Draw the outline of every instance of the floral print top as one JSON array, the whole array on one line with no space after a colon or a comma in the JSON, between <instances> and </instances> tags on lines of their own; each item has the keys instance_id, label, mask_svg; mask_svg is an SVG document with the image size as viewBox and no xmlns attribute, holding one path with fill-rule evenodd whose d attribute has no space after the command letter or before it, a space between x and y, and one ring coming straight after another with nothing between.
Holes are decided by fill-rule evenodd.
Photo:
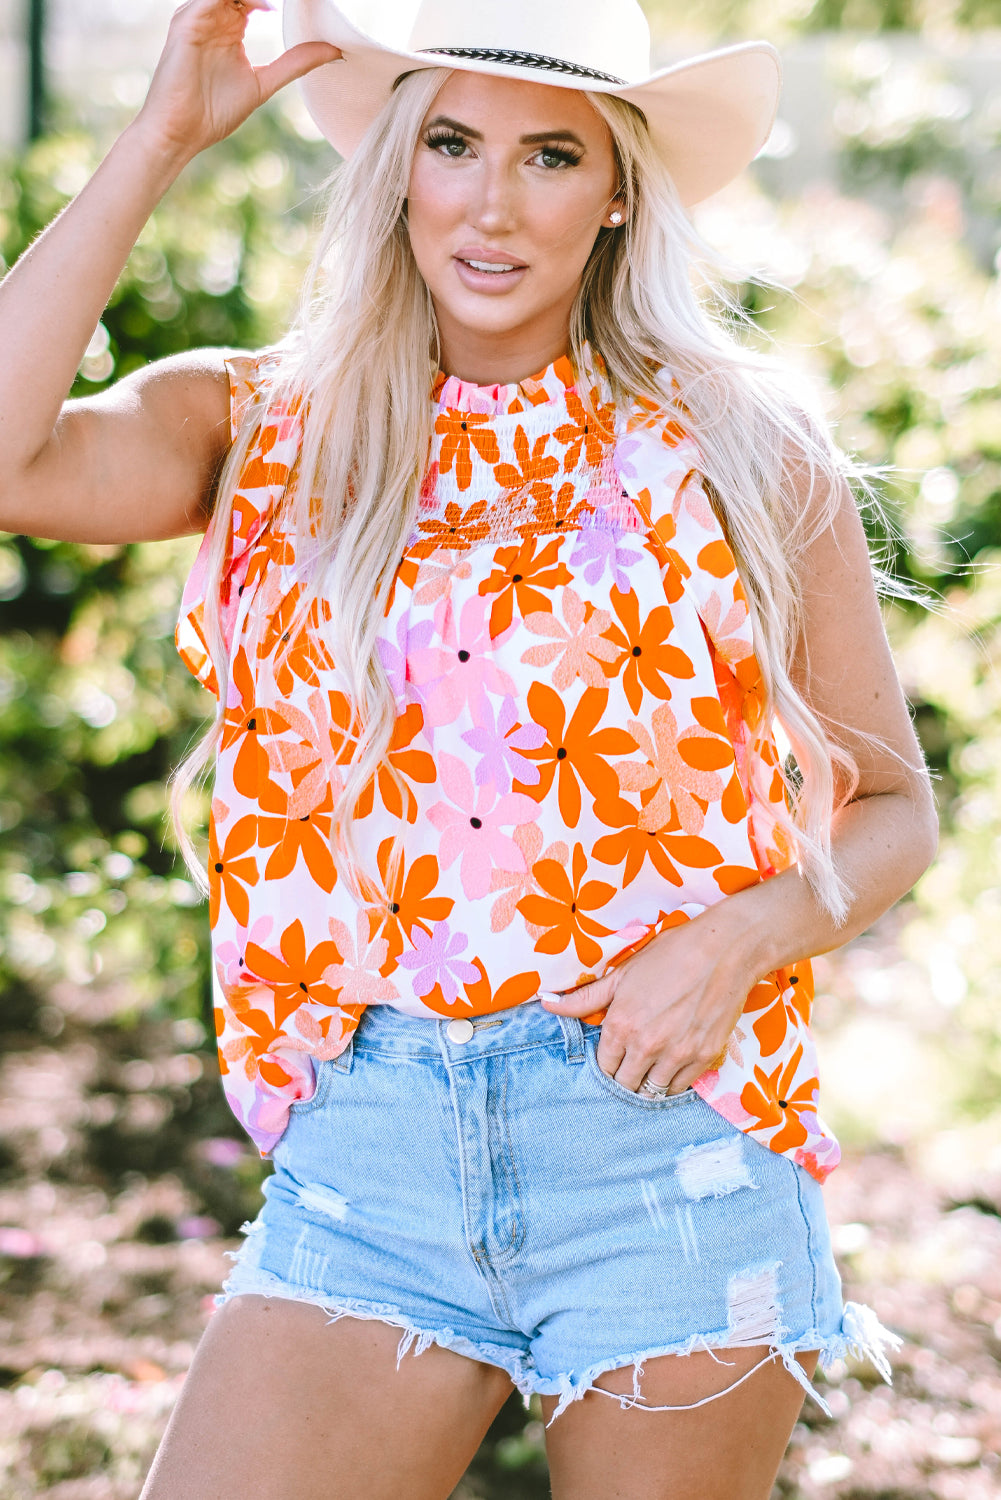
<instances>
[{"instance_id":1,"label":"floral print top","mask_svg":"<svg viewBox=\"0 0 1001 1500\"><path fill-rule=\"evenodd\" d=\"M291 1103L311 1097L316 1061L342 1052L367 1005L390 1004L416 1016L476 1016L595 978L657 934L792 862L789 819L773 742L751 744L761 712L761 684L746 603L732 553L700 480L700 454L689 434L642 403L615 411L596 361L590 417L567 359L522 384L487 388L440 375L434 388L434 441L415 526L400 565L378 644L398 713L388 761L359 800L355 825L359 848L384 889L357 900L337 876L329 845L334 801L350 751L353 714L323 629L331 614L325 600L278 653L304 583L294 540L274 514L295 469L301 428L297 412L267 403L269 356L231 358L233 423L258 422L237 490L221 606L229 666L211 812L209 869L219 1052L229 1103L264 1154L284 1132ZM817 1061L808 1028L812 976L804 963L757 983L725 1051L694 1088L731 1123L822 1180L839 1161L838 1145L817 1114ZM185 663L212 692L219 691L206 647L203 610L210 528L186 584L176 640ZM402 858L390 866L395 834Z\"/></svg>"}]
</instances>

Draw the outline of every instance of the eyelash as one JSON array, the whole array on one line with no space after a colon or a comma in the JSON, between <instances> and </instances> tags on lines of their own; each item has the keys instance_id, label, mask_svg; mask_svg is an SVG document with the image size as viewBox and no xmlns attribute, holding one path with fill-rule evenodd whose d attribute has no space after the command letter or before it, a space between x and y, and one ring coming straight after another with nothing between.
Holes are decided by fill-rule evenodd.
<instances>
[{"instance_id":1,"label":"eyelash","mask_svg":"<svg viewBox=\"0 0 1001 1500\"><path fill-rule=\"evenodd\" d=\"M541 146L535 155L556 158L560 166L547 168L547 170L559 170L566 167L576 167L584 154L570 146ZM449 130L442 129L430 131L425 139L425 143L430 150L439 150L444 146L458 145L465 149L469 145L463 137ZM454 160L460 159L458 153L442 152Z\"/></svg>"}]
</instances>

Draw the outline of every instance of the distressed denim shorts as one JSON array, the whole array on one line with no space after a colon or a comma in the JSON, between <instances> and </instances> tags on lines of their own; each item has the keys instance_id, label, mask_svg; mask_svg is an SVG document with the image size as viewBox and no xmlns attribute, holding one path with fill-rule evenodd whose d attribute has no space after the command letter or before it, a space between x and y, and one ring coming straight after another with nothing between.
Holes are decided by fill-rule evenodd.
<instances>
[{"instance_id":1,"label":"distressed denim shorts","mask_svg":"<svg viewBox=\"0 0 1001 1500\"><path fill-rule=\"evenodd\" d=\"M278 1296L316 1304L331 1315L378 1319L403 1329L397 1359L435 1344L505 1369L526 1400L533 1391L559 1397L552 1421L605 1371L633 1365L633 1392L612 1399L650 1409L640 1389L643 1361L659 1355L755 1346L784 1365L823 1406L794 1354L819 1349L824 1365L848 1354L871 1358L889 1380L884 1346L898 1342L865 1306L843 1303L820 1187L805 1170L744 1135L691 1090L663 1101L636 1095L602 1073L595 1058L600 1029L530 1003L462 1021L415 1018L380 1004L367 1008L348 1049L337 1059L318 1063L315 1095L297 1106L273 1156L275 1171L264 1183L265 1203L216 1302L243 1294Z\"/></svg>"}]
</instances>

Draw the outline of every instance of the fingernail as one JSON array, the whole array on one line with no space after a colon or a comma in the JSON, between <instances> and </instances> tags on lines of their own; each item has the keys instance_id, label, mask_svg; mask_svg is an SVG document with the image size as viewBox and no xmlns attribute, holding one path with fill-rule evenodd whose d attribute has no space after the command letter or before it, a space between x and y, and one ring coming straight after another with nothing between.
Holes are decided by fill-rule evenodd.
<instances>
[{"instance_id":1,"label":"fingernail","mask_svg":"<svg viewBox=\"0 0 1001 1500\"><path fill-rule=\"evenodd\" d=\"M552 992L539 990L539 998L542 1003L560 1003L563 997L560 992Z\"/></svg>"}]
</instances>

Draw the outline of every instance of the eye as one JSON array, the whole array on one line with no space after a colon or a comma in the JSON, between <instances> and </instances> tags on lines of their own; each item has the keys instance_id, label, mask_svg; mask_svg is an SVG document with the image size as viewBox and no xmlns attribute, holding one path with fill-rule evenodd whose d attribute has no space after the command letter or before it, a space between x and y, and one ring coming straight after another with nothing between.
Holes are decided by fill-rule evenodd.
<instances>
[{"instance_id":1,"label":"eye","mask_svg":"<svg viewBox=\"0 0 1001 1500\"><path fill-rule=\"evenodd\" d=\"M464 138L451 131L442 129L429 131L425 139L425 143L429 149L454 159L460 159L467 149L467 143Z\"/></svg>"},{"instance_id":2,"label":"eye","mask_svg":"<svg viewBox=\"0 0 1001 1500\"><path fill-rule=\"evenodd\" d=\"M546 170L556 170L567 167L575 167L580 161L583 153L570 147L556 146L544 146L539 149L535 158Z\"/></svg>"}]
</instances>

